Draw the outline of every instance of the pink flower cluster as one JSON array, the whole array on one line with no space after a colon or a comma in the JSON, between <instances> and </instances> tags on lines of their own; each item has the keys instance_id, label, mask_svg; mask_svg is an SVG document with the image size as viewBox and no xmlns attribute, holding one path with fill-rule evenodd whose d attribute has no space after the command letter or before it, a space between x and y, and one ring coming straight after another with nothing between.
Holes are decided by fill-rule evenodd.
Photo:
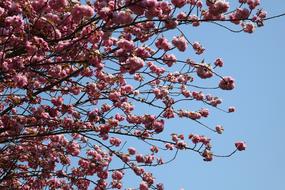
<instances>
[{"instance_id":1,"label":"pink flower cluster","mask_svg":"<svg viewBox=\"0 0 285 190\"><path fill-rule=\"evenodd\" d=\"M260 0L247 0L247 3L250 9L255 9L259 4L260 6Z\"/></svg>"},{"instance_id":2,"label":"pink flower cluster","mask_svg":"<svg viewBox=\"0 0 285 190\"><path fill-rule=\"evenodd\" d=\"M160 49L164 49L162 50L167 51L171 49L171 45L166 38L159 38L155 43L156 47Z\"/></svg>"},{"instance_id":3,"label":"pink flower cluster","mask_svg":"<svg viewBox=\"0 0 285 190\"><path fill-rule=\"evenodd\" d=\"M62 105L64 100L62 96L58 96L60 97L54 98L51 99L51 103L52 103L56 106L58 107Z\"/></svg>"},{"instance_id":4,"label":"pink flower cluster","mask_svg":"<svg viewBox=\"0 0 285 190\"><path fill-rule=\"evenodd\" d=\"M196 53L197 54L199 55L203 53L204 51L205 50L199 42L194 42L192 46Z\"/></svg>"},{"instance_id":5,"label":"pink flower cluster","mask_svg":"<svg viewBox=\"0 0 285 190\"><path fill-rule=\"evenodd\" d=\"M223 67L224 63L224 62L221 58L217 58L214 63L215 65L215 66L219 67Z\"/></svg>"},{"instance_id":6,"label":"pink flower cluster","mask_svg":"<svg viewBox=\"0 0 285 190\"><path fill-rule=\"evenodd\" d=\"M237 141L235 144L236 148L238 151L242 151L246 149L247 146L245 142L243 141Z\"/></svg>"},{"instance_id":7,"label":"pink flower cluster","mask_svg":"<svg viewBox=\"0 0 285 190\"><path fill-rule=\"evenodd\" d=\"M168 119L179 117L187 119L193 124L201 125L213 132L221 134L224 130L222 125L208 127L203 120L210 115L209 107L218 107L222 102L221 98L209 94L201 87L208 86L198 78L207 79L213 77L220 79L216 69L224 65L223 59L217 58L212 64L198 63L189 58L178 57L174 53L185 52L190 44L197 56L188 55L193 58L204 53L205 49L200 43L188 41L188 32L180 25L197 26L206 22L232 20L228 24L240 24L244 31L250 33L263 24L266 14L264 10L253 11L259 4L259 0L239 0L240 6L229 11L229 1L225 0L107 0L86 1L72 0L0 0L0 71L0 93L1 97L0 108L0 143L7 145L0 153L0 172L4 172L0 181L0 186L26 190L33 189L88 189L92 187L96 190L125 188L124 176L134 172L142 181L134 189L146 190L151 189L164 190L163 185L157 182L146 166L155 166L164 164L162 151L193 150L203 157L204 161L211 161L215 155L211 151L210 138L200 135L190 135L188 140L184 134L173 133L168 139L163 134ZM218 83L220 89L231 90L236 86L233 77L224 77ZM142 153L128 138L151 143ZM236 151L246 150L246 144L241 140L235 143ZM235 107L228 107L228 112L235 112ZM192 101L196 105L187 111ZM115 165L119 163L124 168L118 169ZM175 36L169 35L170 30L174 30ZM195 108L197 103L203 105ZM160 142L166 147L161 147Z\"/></svg>"},{"instance_id":8,"label":"pink flower cluster","mask_svg":"<svg viewBox=\"0 0 285 190\"><path fill-rule=\"evenodd\" d=\"M250 15L250 11L246 8L238 8L236 11L231 14L230 14L229 18L231 19L233 23L238 24L240 23L240 20L247 19Z\"/></svg>"},{"instance_id":9,"label":"pink flower cluster","mask_svg":"<svg viewBox=\"0 0 285 190\"><path fill-rule=\"evenodd\" d=\"M158 75L160 75L164 73L165 72L165 68L156 66L156 65L151 62L148 62L147 65L148 65L150 70L154 73Z\"/></svg>"},{"instance_id":10,"label":"pink flower cluster","mask_svg":"<svg viewBox=\"0 0 285 190\"><path fill-rule=\"evenodd\" d=\"M133 20L133 19L130 12L124 11L118 11L120 12L115 12L113 15L113 22L117 24L130 24Z\"/></svg>"},{"instance_id":11,"label":"pink flower cluster","mask_svg":"<svg viewBox=\"0 0 285 190\"><path fill-rule=\"evenodd\" d=\"M229 107L228 110L229 113L234 112L235 112L235 107Z\"/></svg>"},{"instance_id":12,"label":"pink flower cluster","mask_svg":"<svg viewBox=\"0 0 285 190\"><path fill-rule=\"evenodd\" d=\"M203 144L206 146L210 146L210 141L212 140L202 135L199 135L191 134L187 137L190 139L191 139L194 144L202 143Z\"/></svg>"},{"instance_id":13,"label":"pink flower cluster","mask_svg":"<svg viewBox=\"0 0 285 190\"><path fill-rule=\"evenodd\" d=\"M209 1L206 2L209 7L209 13L215 16L221 15L222 13L226 13L228 10L230 6L229 2L228 2L225 0L215 0L214 3L212 3Z\"/></svg>"},{"instance_id":14,"label":"pink flower cluster","mask_svg":"<svg viewBox=\"0 0 285 190\"><path fill-rule=\"evenodd\" d=\"M122 38L122 40L121 38L118 42L117 40L117 46L125 51L129 52L133 50L135 47L133 41Z\"/></svg>"},{"instance_id":15,"label":"pink flower cluster","mask_svg":"<svg viewBox=\"0 0 285 190\"><path fill-rule=\"evenodd\" d=\"M192 111L180 110L178 113L179 117L185 117L189 118L193 120L197 120L202 118L203 117L208 117L209 113L207 109L202 109L199 111L194 111L196 112Z\"/></svg>"},{"instance_id":16,"label":"pink flower cluster","mask_svg":"<svg viewBox=\"0 0 285 190\"><path fill-rule=\"evenodd\" d=\"M94 12L93 8L88 5L82 5L76 4L73 8L71 12L72 17L75 22L78 22L85 17L88 18L89 18L93 16L95 12Z\"/></svg>"},{"instance_id":17,"label":"pink flower cluster","mask_svg":"<svg viewBox=\"0 0 285 190\"><path fill-rule=\"evenodd\" d=\"M242 24L244 32L251 33L253 33L255 30L255 25L251 22L246 22L248 23L244 23Z\"/></svg>"},{"instance_id":18,"label":"pink flower cluster","mask_svg":"<svg viewBox=\"0 0 285 190\"><path fill-rule=\"evenodd\" d=\"M199 66L198 64L196 71L198 76L203 79L211 78L213 75L212 69L211 69L210 65L206 64L200 64Z\"/></svg>"},{"instance_id":19,"label":"pink flower cluster","mask_svg":"<svg viewBox=\"0 0 285 190\"><path fill-rule=\"evenodd\" d=\"M144 61L139 57L134 56L129 58L128 58L125 63L123 63L121 68L128 71L131 74L135 74L135 72L142 68L144 65Z\"/></svg>"},{"instance_id":20,"label":"pink flower cluster","mask_svg":"<svg viewBox=\"0 0 285 190\"><path fill-rule=\"evenodd\" d=\"M219 87L224 90L230 90L234 89L235 85L235 82L233 78L228 76L224 77L223 76L223 80L222 78L219 84Z\"/></svg>"},{"instance_id":21,"label":"pink flower cluster","mask_svg":"<svg viewBox=\"0 0 285 190\"><path fill-rule=\"evenodd\" d=\"M24 20L19 16L13 15L15 16L9 16L5 18L5 24L9 26L13 26L13 28L18 29L23 29L24 25Z\"/></svg>"},{"instance_id":22,"label":"pink flower cluster","mask_svg":"<svg viewBox=\"0 0 285 190\"><path fill-rule=\"evenodd\" d=\"M221 125L217 125L215 129L217 130L215 131L219 134L222 134L224 130L224 129Z\"/></svg>"},{"instance_id":23,"label":"pink flower cluster","mask_svg":"<svg viewBox=\"0 0 285 190\"><path fill-rule=\"evenodd\" d=\"M174 54L165 54L163 57L163 62L169 67L171 67L177 60Z\"/></svg>"},{"instance_id":24,"label":"pink flower cluster","mask_svg":"<svg viewBox=\"0 0 285 190\"><path fill-rule=\"evenodd\" d=\"M112 137L110 139L110 144L117 147L120 146L121 142L122 141L118 138Z\"/></svg>"},{"instance_id":25,"label":"pink flower cluster","mask_svg":"<svg viewBox=\"0 0 285 190\"><path fill-rule=\"evenodd\" d=\"M176 35L175 37L173 37L172 43L178 50L183 52L185 51L187 47L187 43L186 39L182 36L177 37Z\"/></svg>"},{"instance_id":26,"label":"pink flower cluster","mask_svg":"<svg viewBox=\"0 0 285 190\"><path fill-rule=\"evenodd\" d=\"M66 0L50 0L48 3L51 8L55 10L60 10L64 8L68 5L68 1Z\"/></svg>"},{"instance_id":27,"label":"pink flower cluster","mask_svg":"<svg viewBox=\"0 0 285 190\"><path fill-rule=\"evenodd\" d=\"M27 75L20 74L20 73L16 75L15 75L13 79L17 86L17 87L22 88L28 85L28 80L26 76Z\"/></svg>"},{"instance_id":28,"label":"pink flower cluster","mask_svg":"<svg viewBox=\"0 0 285 190\"><path fill-rule=\"evenodd\" d=\"M182 8L185 4L186 6L187 0L171 0L172 3L175 7Z\"/></svg>"}]
</instances>

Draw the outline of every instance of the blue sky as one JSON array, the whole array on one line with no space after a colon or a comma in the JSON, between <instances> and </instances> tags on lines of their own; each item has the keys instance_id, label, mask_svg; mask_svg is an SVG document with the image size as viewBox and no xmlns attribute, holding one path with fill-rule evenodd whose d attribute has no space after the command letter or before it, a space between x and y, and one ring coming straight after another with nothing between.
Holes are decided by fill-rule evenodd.
<instances>
[{"instance_id":1,"label":"blue sky","mask_svg":"<svg viewBox=\"0 0 285 190\"><path fill-rule=\"evenodd\" d=\"M218 72L224 75L231 75L236 79L237 85L235 90L227 93L215 92L221 95L224 101L224 105L236 105L237 112L229 115L224 113L214 112L212 116L213 120L217 119L225 128L225 132L222 136L212 135L215 146L216 153L229 153L234 147L234 142L241 139L246 141L248 145L247 150L236 154L229 158L216 158L211 163L203 162L200 157L191 152L181 152L175 161L168 165L157 168L154 171L157 180L164 182L166 189L170 190L182 188L186 190L226 189L235 190L252 190L285 189L285 164L284 160L285 152L285 145L284 141L285 127L284 123L285 113L284 109L285 105L285 81L284 77L285 67L284 59L285 57L285 42L284 38L285 30L285 17L265 22L265 27L258 28L254 34L238 33L232 33L214 25L205 24L198 28L190 31L193 40L198 40L203 43L206 49L205 58L212 59L221 56L225 62L225 67ZM270 16L285 12L285 2L281 0L270 1L268 0L263 0L262 3ZM182 126L193 125L189 121L179 120L179 123L169 121L167 125ZM200 133L204 132L201 127Z\"/></svg>"}]
</instances>

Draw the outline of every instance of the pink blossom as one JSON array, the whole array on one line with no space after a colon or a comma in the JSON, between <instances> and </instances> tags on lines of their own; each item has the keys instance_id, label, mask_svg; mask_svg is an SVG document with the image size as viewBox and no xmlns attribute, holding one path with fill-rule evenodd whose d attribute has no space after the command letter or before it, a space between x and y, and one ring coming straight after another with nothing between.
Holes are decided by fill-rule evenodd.
<instances>
[{"instance_id":1,"label":"pink blossom","mask_svg":"<svg viewBox=\"0 0 285 190\"><path fill-rule=\"evenodd\" d=\"M159 150L157 146L151 146L150 150L152 151L150 152L157 153Z\"/></svg>"},{"instance_id":2,"label":"pink blossom","mask_svg":"<svg viewBox=\"0 0 285 190\"><path fill-rule=\"evenodd\" d=\"M112 179L117 180L121 180L123 177L123 173L120 171L117 170L113 172L112 175Z\"/></svg>"},{"instance_id":3,"label":"pink blossom","mask_svg":"<svg viewBox=\"0 0 285 190\"><path fill-rule=\"evenodd\" d=\"M136 157L136 161L140 163L146 162L145 161L145 159L143 155L141 154L137 154Z\"/></svg>"},{"instance_id":4,"label":"pink blossom","mask_svg":"<svg viewBox=\"0 0 285 190\"><path fill-rule=\"evenodd\" d=\"M15 75L15 78L14 76L13 80L19 88L23 88L24 87L28 84L28 80L26 76L22 74L18 73L20 74Z\"/></svg>"},{"instance_id":5,"label":"pink blossom","mask_svg":"<svg viewBox=\"0 0 285 190\"><path fill-rule=\"evenodd\" d=\"M5 9L1 7L0 8L0 17L5 13Z\"/></svg>"},{"instance_id":6,"label":"pink blossom","mask_svg":"<svg viewBox=\"0 0 285 190\"><path fill-rule=\"evenodd\" d=\"M132 51L134 48L135 47L133 41L127 40L123 38L121 39L117 42L118 47L121 48L126 51Z\"/></svg>"},{"instance_id":7,"label":"pink blossom","mask_svg":"<svg viewBox=\"0 0 285 190\"><path fill-rule=\"evenodd\" d=\"M89 18L93 16L94 15L94 11L93 8L88 5L82 5L76 4L73 8L71 12L72 17L74 21L79 22L82 18L86 17Z\"/></svg>"},{"instance_id":8,"label":"pink blossom","mask_svg":"<svg viewBox=\"0 0 285 190\"><path fill-rule=\"evenodd\" d=\"M119 114L115 114L115 119L117 119L119 121L123 121L125 118L121 115Z\"/></svg>"},{"instance_id":9,"label":"pink blossom","mask_svg":"<svg viewBox=\"0 0 285 190\"><path fill-rule=\"evenodd\" d=\"M90 163L86 160L82 159L80 159L78 163L81 167L87 169L88 168Z\"/></svg>"},{"instance_id":10,"label":"pink blossom","mask_svg":"<svg viewBox=\"0 0 285 190\"><path fill-rule=\"evenodd\" d=\"M111 11L110 7L105 7L101 8L98 12L101 17L105 20L107 20L109 17L110 16L112 15L112 9Z\"/></svg>"},{"instance_id":11,"label":"pink blossom","mask_svg":"<svg viewBox=\"0 0 285 190\"><path fill-rule=\"evenodd\" d=\"M121 189L122 187L122 183L118 181L112 181L112 188ZM107 186L107 185L106 184L106 186Z\"/></svg>"},{"instance_id":12,"label":"pink blossom","mask_svg":"<svg viewBox=\"0 0 285 190\"><path fill-rule=\"evenodd\" d=\"M71 92L75 95L77 95L81 93L81 88L78 86L73 86L69 89L70 91Z\"/></svg>"},{"instance_id":13,"label":"pink blossom","mask_svg":"<svg viewBox=\"0 0 285 190\"><path fill-rule=\"evenodd\" d=\"M118 11L120 12L115 12L113 16L114 16L114 17L113 21L117 24L128 24L132 22L133 20L133 19L130 12L124 11Z\"/></svg>"},{"instance_id":14,"label":"pink blossom","mask_svg":"<svg viewBox=\"0 0 285 190\"><path fill-rule=\"evenodd\" d=\"M141 5L143 6L150 7L148 8L156 7L158 3L158 1L156 0L142 0L142 1Z\"/></svg>"},{"instance_id":15,"label":"pink blossom","mask_svg":"<svg viewBox=\"0 0 285 190\"><path fill-rule=\"evenodd\" d=\"M135 51L137 56L143 58L147 58L151 56L150 50L148 48L144 47L140 47L135 50L137 51Z\"/></svg>"},{"instance_id":16,"label":"pink blossom","mask_svg":"<svg viewBox=\"0 0 285 190\"><path fill-rule=\"evenodd\" d=\"M176 144L176 148L182 150L186 148L187 146L186 142L182 141L178 141Z\"/></svg>"},{"instance_id":17,"label":"pink blossom","mask_svg":"<svg viewBox=\"0 0 285 190\"><path fill-rule=\"evenodd\" d=\"M176 58L174 54L165 54L163 57L163 62L169 66L167 67L171 67L176 61Z\"/></svg>"},{"instance_id":18,"label":"pink blossom","mask_svg":"<svg viewBox=\"0 0 285 190\"><path fill-rule=\"evenodd\" d=\"M116 146L116 147L120 146L121 142L122 141L118 138L112 137L110 139L110 144Z\"/></svg>"},{"instance_id":19,"label":"pink blossom","mask_svg":"<svg viewBox=\"0 0 285 190\"><path fill-rule=\"evenodd\" d=\"M202 117L208 117L209 113L209 110L205 108L203 108L198 112L200 113Z\"/></svg>"},{"instance_id":20,"label":"pink blossom","mask_svg":"<svg viewBox=\"0 0 285 190\"><path fill-rule=\"evenodd\" d=\"M203 6L203 2L201 0L197 0L193 2L195 2L194 5L195 3L198 8L202 8ZM192 1L193 0L191 0L191 1Z\"/></svg>"},{"instance_id":21,"label":"pink blossom","mask_svg":"<svg viewBox=\"0 0 285 190\"><path fill-rule=\"evenodd\" d=\"M237 150L241 151L245 150L247 146L245 142L243 141L238 141L235 143L235 148L236 146Z\"/></svg>"},{"instance_id":22,"label":"pink blossom","mask_svg":"<svg viewBox=\"0 0 285 190\"><path fill-rule=\"evenodd\" d=\"M164 49L162 50L167 51L171 49L171 45L166 38L159 38L155 43L156 47L160 49Z\"/></svg>"},{"instance_id":23,"label":"pink blossom","mask_svg":"<svg viewBox=\"0 0 285 190\"><path fill-rule=\"evenodd\" d=\"M129 146L128 151L130 155L135 155L136 153L136 149L134 147L130 147Z\"/></svg>"},{"instance_id":24,"label":"pink blossom","mask_svg":"<svg viewBox=\"0 0 285 190\"><path fill-rule=\"evenodd\" d=\"M97 173L97 176L102 179L107 179L108 177L108 172L107 171L104 171Z\"/></svg>"},{"instance_id":25,"label":"pink blossom","mask_svg":"<svg viewBox=\"0 0 285 190\"><path fill-rule=\"evenodd\" d=\"M238 8L235 13L235 19L239 19L240 20L248 18L250 16L250 12L247 8L243 8L242 10L242 8Z\"/></svg>"},{"instance_id":26,"label":"pink blossom","mask_svg":"<svg viewBox=\"0 0 285 190\"><path fill-rule=\"evenodd\" d=\"M164 129L164 120L157 120L153 123L153 127L156 133L161 133Z\"/></svg>"},{"instance_id":27,"label":"pink blossom","mask_svg":"<svg viewBox=\"0 0 285 190\"><path fill-rule=\"evenodd\" d=\"M253 23L251 22L247 23L246 22L243 26L243 28L244 32L251 33L253 33L255 31L255 27Z\"/></svg>"},{"instance_id":28,"label":"pink blossom","mask_svg":"<svg viewBox=\"0 0 285 190\"><path fill-rule=\"evenodd\" d=\"M191 96L191 92L188 90L182 90L181 93L187 98Z\"/></svg>"},{"instance_id":29,"label":"pink blossom","mask_svg":"<svg viewBox=\"0 0 285 190\"><path fill-rule=\"evenodd\" d=\"M154 160L154 156L152 155L146 155L145 158L145 162L143 163L148 164L152 164Z\"/></svg>"},{"instance_id":30,"label":"pink blossom","mask_svg":"<svg viewBox=\"0 0 285 190\"><path fill-rule=\"evenodd\" d=\"M15 15L14 16L10 16L5 18L5 23L8 25L10 25L14 27L15 28L23 28L24 21L23 20L20 16L16 15L18 16Z\"/></svg>"},{"instance_id":31,"label":"pink blossom","mask_svg":"<svg viewBox=\"0 0 285 190\"><path fill-rule=\"evenodd\" d=\"M207 149L203 152L202 156L204 157L204 161L211 161L213 159L213 155L211 151Z\"/></svg>"},{"instance_id":32,"label":"pink blossom","mask_svg":"<svg viewBox=\"0 0 285 190\"><path fill-rule=\"evenodd\" d=\"M193 48L196 52L196 54L200 55L201 54L205 51L203 50L205 50L199 42L194 42L192 46Z\"/></svg>"},{"instance_id":33,"label":"pink blossom","mask_svg":"<svg viewBox=\"0 0 285 190\"><path fill-rule=\"evenodd\" d=\"M259 12L258 10L257 16L262 19L265 19L267 15L267 12L264 10L260 10Z\"/></svg>"},{"instance_id":34,"label":"pink blossom","mask_svg":"<svg viewBox=\"0 0 285 190\"><path fill-rule=\"evenodd\" d=\"M187 1L185 0L171 0L172 4L176 7L180 8L184 6L185 5Z\"/></svg>"},{"instance_id":35,"label":"pink blossom","mask_svg":"<svg viewBox=\"0 0 285 190\"><path fill-rule=\"evenodd\" d=\"M152 7L148 8L145 12L145 17L149 19L151 19L155 17L160 17L158 16L162 15L162 10L158 7Z\"/></svg>"},{"instance_id":36,"label":"pink blossom","mask_svg":"<svg viewBox=\"0 0 285 190\"><path fill-rule=\"evenodd\" d=\"M227 3L225 0L216 0L214 4L212 5L211 3L210 10L209 8L211 14L215 15L216 16L223 13L227 12L230 6L228 1Z\"/></svg>"},{"instance_id":37,"label":"pink blossom","mask_svg":"<svg viewBox=\"0 0 285 190\"><path fill-rule=\"evenodd\" d=\"M168 29L173 29L177 27L178 23L178 21L176 20L168 20L166 21L165 22L165 27Z\"/></svg>"},{"instance_id":38,"label":"pink blossom","mask_svg":"<svg viewBox=\"0 0 285 190\"><path fill-rule=\"evenodd\" d=\"M232 113L230 112L235 112L235 107L229 107L228 110L228 112Z\"/></svg>"},{"instance_id":39,"label":"pink blossom","mask_svg":"<svg viewBox=\"0 0 285 190\"><path fill-rule=\"evenodd\" d=\"M64 99L60 96L56 98L52 98L51 101L55 106L59 106L63 104Z\"/></svg>"},{"instance_id":40,"label":"pink blossom","mask_svg":"<svg viewBox=\"0 0 285 190\"><path fill-rule=\"evenodd\" d=\"M260 6L260 0L247 0L247 3L250 9L255 9L259 4Z\"/></svg>"},{"instance_id":41,"label":"pink blossom","mask_svg":"<svg viewBox=\"0 0 285 190\"><path fill-rule=\"evenodd\" d=\"M189 137L189 139L192 139L192 142L195 144L199 143L201 141L201 137L198 135L194 135L190 134Z\"/></svg>"},{"instance_id":42,"label":"pink blossom","mask_svg":"<svg viewBox=\"0 0 285 190\"><path fill-rule=\"evenodd\" d=\"M222 100L216 97L210 100L210 104L215 107L223 102L222 101Z\"/></svg>"},{"instance_id":43,"label":"pink blossom","mask_svg":"<svg viewBox=\"0 0 285 190\"><path fill-rule=\"evenodd\" d=\"M148 190L149 188L148 189L148 184L144 181L140 183L139 190Z\"/></svg>"},{"instance_id":44,"label":"pink blossom","mask_svg":"<svg viewBox=\"0 0 285 190\"><path fill-rule=\"evenodd\" d=\"M51 0L49 1L49 5L52 9L59 10L64 8L68 5L68 1L66 0Z\"/></svg>"},{"instance_id":45,"label":"pink blossom","mask_svg":"<svg viewBox=\"0 0 285 190\"><path fill-rule=\"evenodd\" d=\"M157 190L164 190L164 185L161 183L160 183L156 185Z\"/></svg>"},{"instance_id":46,"label":"pink blossom","mask_svg":"<svg viewBox=\"0 0 285 190\"><path fill-rule=\"evenodd\" d=\"M198 67L196 70L198 76L203 79L211 78L213 75L213 73L211 67L207 64L202 64L196 67Z\"/></svg>"},{"instance_id":47,"label":"pink blossom","mask_svg":"<svg viewBox=\"0 0 285 190\"><path fill-rule=\"evenodd\" d=\"M128 70L130 74L133 74L144 66L144 61L140 58L135 56L133 57L128 58L123 66L123 68Z\"/></svg>"},{"instance_id":48,"label":"pink blossom","mask_svg":"<svg viewBox=\"0 0 285 190\"><path fill-rule=\"evenodd\" d=\"M233 78L228 76L224 77L222 77L224 78L220 81L219 86L221 89L226 90L230 90L234 89L235 85L235 82Z\"/></svg>"},{"instance_id":49,"label":"pink blossom","mask_svg":"<svg viewBox=\"0 0 285 190\"><path fill-rule=\"evenodd\" d=\"M109 95L109 99L113 101L115 101L115 102L120 100L121 93L117 91L113 91L115 92L111 92Z\"/></svg>"},{"instance_id":50,"label":"pink blossom","mask_svg":"<svg viewBox=\"0 0 285 190\"><path fill-rule=\"evenodd\" d=\"M175 117L174 112L174 110L170 108L167 108L163 114L163 117L170 119L168 118L174 118Z\"/></svg>"},{"instance_id":51,"label":"pink blossom","mask_svg":"<svg viewBox=\"0 0 285 190\"><path fill-rule=\"evenodd\" d=\"M182 36L176 37L177 36L173 37L172 44L176 47L177 47L178 50L183 52L185 51L187 47L187 43L186 39Z\"/></svg>"},{"instance_id":52,"label":"pink blossom","mask_svg":"<svg viewBox=\"0 0 285 190\"><path fill-rule=\"evenodd\" d=\"M201 114L198 112L189 112L188 115L189 118L195 120L200 119L201 118Z\"/></svg>"},{"instance_id":53,"label":"pink blossom","mask_svg":"<svg viewBox=\"0 0 285 190\"><path fill-rule=\"evenodd\" d=\"M217 58L214 63L215 65L215 66L219 67L223 67L224 63L222 59L221 58Z\"/></svg>"},{"instance_id":54,"label":"pink blossom","mask_svg":"<svg viewBox=\"0 0 285 190\"><path fill-rule=\"evenodd\" d=\"M184 12L180 12L177 16L178 21L179 20L183 20L187 19L187 14Z\"/></svg>"},{"instance_id":55,"label":"pink blossom","mask_svg":"<svg viewBox=\"0 0 285 190\"><path fill-rule=\"evenodd\" d=\"M166 149L171 150L173 150L174 146L173 144L166 143L165 145Z\"/></svg>"},{"instance_id":56,"label":"pink blossom","mask_svg":"<svg viewBox=\"0 0 285 190\"><path fill-rule=\"evenodd\" d=\"M78 143L74 142L70 142L66 148L67 152L72 155L75 156L79 155L80 151L80 147Z\"/></svg>"},{"instance_id":57,"label":"pink blossom","mask_svg":"<svg viewBox=\"0 0 285 190\"><path fill-rule=\"evenodd\" d=\"M189 19L192 23L193 26L196 27L200 25L199 18L195 15L191 15L190 14Z\"/></svg>"},{"instance_id":58,"label":"pink blossom","mask_svg":"<svg viewBox=\"0 0 285 190\"><path fill-rule=\"evenodd\" d=\"M136 167L133 168L133 169L137 176L138 175L142 175L144 173L144 169L136 166Z\"/></svg>"},{"instance_id":59,"label":"pink blossom","mask_svg":"<svg viewBox=\"0 0 285 190\"><path fill-rule=\"evenodd\" d=\"M217 125L215 129L217 130L215 131L219 134L222 134L224 130L224 129L221 125Z\"/></svg>"},{"instance_id":60,"label":"pink blossom","mask_svg":"<svg viewBox=\"0 0 285 190\"><path fill-rule=\"evenodd\" d=\"M133 87L130 85L124 85L126 86L122 86L121 89L121 93L124 94L131 94L133 91Z\"/></svg>"},{"instance_id":61,"label":"pink blossom","mask_svg":"<svg viewBox=\"0 0 285 190\"><path fill-rule=\"evenodd\" d=\"M199 101L202 101L204 98L204 94L201 92L193 91L192 94L193 98Z\"/></svg>"}]
</instances>

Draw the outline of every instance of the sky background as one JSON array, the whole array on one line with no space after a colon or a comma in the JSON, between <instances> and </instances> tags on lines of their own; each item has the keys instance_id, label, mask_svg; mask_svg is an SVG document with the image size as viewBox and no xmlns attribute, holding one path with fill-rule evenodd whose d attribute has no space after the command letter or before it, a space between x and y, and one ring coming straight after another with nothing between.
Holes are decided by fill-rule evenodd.
<instances>
[{"instance_id":1,"label":"sky background","mask_svg":"<svg viewBox=\"0 0 285 190\"><path fill-rule=\"evenodd\" d=\"M285 154L285 145L284 141L285 129L284 121L285 117L285 113L284 109L285 105L285 65L284 61L285 55L285 17L272 20L266 22L264 27L258 28L254 34L240 33L232 33L217 26L208 24L204 24L196 29L188 32L191 34L191 40L198 40L206 47L205 58L213 60L215 58L221 56L225 62L225 67L218 71L224 75L232 75L236 80L237 86L235 90L230 92L225 93L218 91L214 93L221 95L224 101L223 105L235 105L237 112L233 114L228 114L216 112L211 116L213 120L218 120L225 128L225 133L219 137L215 134L211 136L214 142L216 153L230 153L234 148L234 142L237 140L245 140L248 146L247 150L236 154L229 158L217 158L210 162L206 162L202 161L201 157L189 151L181 152L175 161L165 166L155 168L154 173L158 181L163 181L167 190L171 190L183 188L186 190L228 189L233 190L261 190L276 189L280 190L285 189L285 164L284 160ZM285 1L279 0L263 0L262 3L270 16L276 15L285 12ZM166 125L176 127L191 125L188 120L178 120L174 121L169 121ZM200 133L207 132L200 128Z\"/></svg>"}]
</instances>

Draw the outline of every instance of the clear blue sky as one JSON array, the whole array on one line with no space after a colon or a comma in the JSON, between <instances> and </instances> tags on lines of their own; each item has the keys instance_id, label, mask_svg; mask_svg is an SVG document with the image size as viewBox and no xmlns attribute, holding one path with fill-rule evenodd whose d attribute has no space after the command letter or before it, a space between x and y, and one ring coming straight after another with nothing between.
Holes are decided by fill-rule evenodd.
<instances>
[{"instance_id":1,"label":"clear blue sky","mask_svg":"<svg viewBox=\"0 0 285 190\"><path fill-rule=\"evenodd\" d=\"M208 50L205 54L206 58L212 59L221 56L225 61L225 66L219 73L226 75L231 75L237 80L237 88L233 91L222 95L225 105L235 105L237 109L236 113L228 115L229 114L214 113L214 116L219 119L225 128L225 133L218 138L213 137L216 153L228 153L234 148L233 143L237 140L241 139L246 141L248 145L247 151L241 152L232 156L231 158L217 158L212 162L203 162L200 157L191 152L181 152L176 160L167 166L163 166L154 170L157 180L164 182L166 190L173 190L183 188L186 190L206 190L210 189L217 190L263 190L276 189L280 190L285 189L285 164L284 160L285 154L285 142L284 144L285 126L284 122L285 116L285 64L284 60L285 56L285 17L268 21L263 28L259 28L255 33L251 35L244 33L235 34L213 25L204 24L201 28L191 31L192 39L200 40ZM281 0L262 0L263 6L268 12L270 16L285 12L285 2ZM185 121L180 120L178 124L170 121L168 125L183 126L191 125Z\"/></svg>"}]
</instances>

